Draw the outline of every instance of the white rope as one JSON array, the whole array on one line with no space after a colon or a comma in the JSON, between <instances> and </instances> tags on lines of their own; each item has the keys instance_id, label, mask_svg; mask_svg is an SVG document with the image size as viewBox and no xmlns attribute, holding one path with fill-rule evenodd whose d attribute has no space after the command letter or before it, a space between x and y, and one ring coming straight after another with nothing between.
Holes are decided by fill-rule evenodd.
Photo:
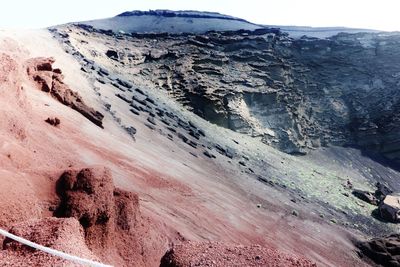
<instances>
[{"instance_id":1,"label":"white rope","mask_svg":"<svg viewBox=\"0 0 400 267\"><path fill-rule=\"evenodd\" d=\"M0 234L14 240L23 244L42 251L51 254L55 256L60 257L73 262L89 266L98 267L112 267L111 265L107 265L93 261L87 259L83 259L76 256L70 255L60 251L53 249L37 244L25 239L12 234L4 230L0 229Z\"/></svg>"}]
</instances>

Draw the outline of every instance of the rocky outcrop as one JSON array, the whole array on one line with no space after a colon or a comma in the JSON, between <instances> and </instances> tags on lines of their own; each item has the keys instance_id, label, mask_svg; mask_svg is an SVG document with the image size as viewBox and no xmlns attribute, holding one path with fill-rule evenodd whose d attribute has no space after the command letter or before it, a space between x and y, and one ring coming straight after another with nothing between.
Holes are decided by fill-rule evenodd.
<instances>
[{"instance_id":1,"label":"rocky outcrop","mask_svg":"<svg viewBox=\"0 0 400 267\"><path fill-rule=\"evenodd\" d=\"M379 206L377 205L381 206L386 198L387 197L391 198L390 194L394 192L393 191L383 183L377 182L376 184L376 188L375 192L371 192L363 190L355 189L352 192L353 195L361 200L366 202L372 205ZM346 187L351 189L354 186L348 181L346 185Z\"/></svg>"},{"instance_id":2,"label":"rocky outcrop","mask_svg":"<svg viewBox=\"0 0 400 267\"><path fill-rule=\"evenodd\" d=\"M375 262L383 266L396 267L400 266L400 257L399 259L400 251L400 234L394 234L386 237L373 239L367 242L363 242L358 244L358 246L363 254L367 256Z\"/></svg>"},{"instance_id":3,"label":"rocky outcrop","mask_svg":"<svg viewBox=\"0 0 400 267\"><path fill-rule=\"evenodd\" d=\"M149 221L141 216L139 208L139 199L136 194L119 189L114 188L112 177L110 170L104 167L93 167L80 170L69 170L63 173L57 183L57 192L60 198L60 203L55 213L56 217L77 218L84 231L86 244L93 252L103 260L107 262L111 261L118 266L151 266L158 253L163 250L164 243L159 241L163 239L152 232L151 225ZM153 243L155 238L157 238L157 244Z\"/></svg>"},{"instance_id":4,"label":"rocky outcrop","mask_svg":"<svg viewBox=\"0 0 400 267\"><path fill-rule=\"evenodd\" d=\"M137 228L140 218L139 204L139 200L138 195L119 189L114 189L113 193L114 199L114 211L116 219L115 220L116 227L122 230L131 231Z\"/></svg>"},{"instance_id":5,"label":"rocky outcrop","mask_svg":"<svg viewBox=\"0 0 400 267\"><path fill-rule=\"evenodd\" d=\"M60 205L55 215L61 217L72 217L77 219L83 227L85 231L85 237L90 248L96 250L103 249L112 245L112 236L114 228L115 218L113 192L114 188L110 172L104 168L89 168L78 171L74 170L66 171L61 177L57 186L57 191L61 199Z\"/></svg>"},{"instance_id":6,"label":"rocky outcrop","mask_svg":"<svg viewBox=\"0 0 400 267\"><path fill-rule=\"evenodd\" d=\"M71 90L63 81L64 78L60 69L53 69L52 64L55 62L53 58L34 58L27 61L27 74L38 86L40 90L49 94L63 104L72 108L80 113L85 117L98 126L103 128L102 121L104 116L101 113L86 105L81 96L76 92Z\"/></svg>"},{"instance_id":7,"label":"rocky outcrop","mask_svg":"<svg viewBox=\"0 0 400 267\"><path fill-rule=\"evenodd\" d=\"M387 195L380 204L379 207L379 211L381 218L390 222L396 223L400 223L400 197L391 195Z\"/></svg>"},{"instance_id":8,"label":"rocky outcrop","mask_svg":"<svg viewBox=\"0 0 400 267\"><path fill-rule=\"evenodd\" d=\"M352 191L352 194L356 197L372 205L377 205L379 204L378 200L373 193L367 191L359 190L358 191L357 189Z\"/></svg>"}]
</instances>

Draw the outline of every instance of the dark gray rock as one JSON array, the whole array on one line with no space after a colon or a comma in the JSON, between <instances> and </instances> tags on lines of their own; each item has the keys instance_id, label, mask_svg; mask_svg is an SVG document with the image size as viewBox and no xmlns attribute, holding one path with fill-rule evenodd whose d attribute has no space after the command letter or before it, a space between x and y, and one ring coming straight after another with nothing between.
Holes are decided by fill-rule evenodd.
<instances>
[{"instance_id":1,"label":"dark gray rock","mask_svg":"<svg viewBox=\"0 0 400 267\"><path fill-rule=\"evenodd\" d=\"M379 182L375 185L377 186L377 190L375 192L375 197L380 201L381 201L388 195L392 194L393 192L390 188L383 184Z\"/></svg>"},{"instance_id":2,"label":"dark gray rock","mask_svg":"<svg viewBox=\"0 0 400 267\"><path fill-rule=\"evenodd\" d=\"M352 191L352 194L358 198L370 204L374 205L378 205L379 201L378 200L373 193L366 191L356 189Z\"/></svg>"},{"instance_id":3,"label":"dark gray rock","mask_svg":"<svg viewBox=\"0 0 400 267\"><path fill-rule=\"evenodd\" d=\"M197 148L198 144L195 142L191 140L190 139L187 143L188 145L194 148Z\"/></svg>"},{"instance_id":4,"label":"dark gray rock","mask_svg":"<svg viewBox=\"0 0 400 267\"><path fill-rule=\"evenodd\" d=\"M214 155L207 151L204 151L203 154L209 158L212 158L210 159L215 158L216 158L215 155Z\"/></svg>"},{"instance_id":5,"label":"dark gray rock","mask_svg":"<svg viewBox=\"0 0 400 267\"><path fill-rule=\"evenodd\" d=\"M172 132L176 133L177 131L175 128L171 127L167 127L168 130Z\"/></svg>"},{"instance_id":6,"label":"dark gray rock","mask_svg":"<svg viewBox=\"0 0 400 267\"><path fill-rule=\"evenodd\" d=\"M116 94L117 97L129 104L132 102L127 98L124 96L120 94Z\"/></svg>"},{"instance_id":7,"label":"dark gray rock","mask_svg":"<svg viewBox=\"0 0 400 267\"><path fill-rule=\"evenodd\" d=\"M99 68L98 73L103 76L107 76L111 74L107 71L107 70L103 68Z\"/></svg>"},{"instance_id":8,"label":"dark gray rock","mask_svg":"<svg viewBox=\"0 0 400 267\"><path fill-rule=\"evenodd\" d=\"M154 117L149 117L148 116L147 121L154 125L156 125L156 123Z\"/></svg>"},{"instance_id":9,"label":"dark gray rock","mask_svg":"<svg viewBox=\"0 0 400 267\"><path fill-rule=\"evenodd\" d=\"M357 245L361 252L367 256L374 261L374 262L383 266L394 267L400 267L400 234L394 234L389 236L380 238L376 238L366 242L359 242Z\"/></svg>"},{"instance_id":10,"label":"dark gray rock","mask_svg":"<svg viewBox=\"0 0 400 267\"><path fill-rule=\"evenodd\" d=\"M184 135L182 133L178 133L178 138L180 138L183 142L187 143L185 142L188 142L189 139Z\"/></svg>"},{"instance_id":11,"label":"dark gray rock","mask_svg":"<svg viewBox=\"0 0 400 267\"><path fill-rule=\"evenodd\" d=\"M379 205L379 213L381 218L389 222L396 223L400 223L400 197L391 195L387 195Z\"/></svg>"},{"instance_id":12,"label":"dark gray rock","mask_svg":"<svg viewBox=\"0 0 400 267\"><path fill-rule=\"evenodd\" d=\"M137 129L131 126L129 127L124 127L124 128L128 133L130 135L134 138L135 134L137 133Z\"/></svg>"},{"instance_id":13,"label":"dark gray rock","mask_svg":"<svg viewBox=\"0 0 400 267\"><path fill-rule=\"evenodd\" d=\"M131 103L130 106L134 109L138 111L142 111L142 109L138 106L133 103Z\"/></svg>"},{"instance_id":14,"label":"dark gray rock","mask_svg":"<svg viewBox=\"0 0 400 267\"><path fill-rule=\"evenodd\" d=\"M123 80L119 78L116 79L116 80L118 84L129 89L133 87L133 86L130 82Z\"/></svg>"},{"instance_id":15,"label":"dark gray rock","mask_svg":"<svg viewBox=\"0 0 400 267\"><path fill-rule=\"evenodd\" d=\"M119 58L118 52L117 52L113 50L109 50L106 52L106 56L112 59L116 60L120 59Z\"/></svg>"},{"instance_id":16,"label":"dark gray rock","mask_svg":"<svg viewBox=\"0 0 400 267\"><path fill-rule=\"evenodd\" d=\"M152 99L148 97L144 100L147 101L147 102L152 104L155 105L155 101Z\"/></svg>"},{"instance_id":17,"label":"dark gray rock","mask_svg":"<svg viewBox=\"0 0 400 267\"><path fill-rule=\"evenodd\" d=\"M152 124L144 123L145 126L152 130L155 130L155 128Z\"/></svg>"},{"instance_id":18,"label":"dark gray rock","mask_svg":"<svg viewBox=\"0 0 400 267\"><path fill-rule=\"evenodd\" d=\"M130 109L130 113L131 112L136 115L140 115L141 114L137 111L139 110L134 109Z\"/></svg>"},{"instance_id":19,"label":"dark gray rock","mask_svg":"<svg viewBox=\"0 0 400 267\"><path fill-rule=\"evenodd\" d=\"M146 94L140 89L139 88L135 88L135 91L141 94L142 95L146 96Z\"/></svg>"},{"instance_id":20,"label":"dark gray rock","mask_svg":"<svg viewBox=\"0 0 400 267\"><path fill-rule=\"evenodd\" d=\"M169 123L166 119L162 118L160 121L166 125L169 126L171 125L170 122Z\"/></svg>"},{"instance_id":21,"label":"dark gray rock","mask_svg":"<svg viewBox=\"0 0 400 267\"><path fill-rule=\"evenodd\" d=\"M200 138L200 134L197 132L191 129L189 131L189 135L190 135L196 139L199 140Z\"/></svg>"}]
</instances>

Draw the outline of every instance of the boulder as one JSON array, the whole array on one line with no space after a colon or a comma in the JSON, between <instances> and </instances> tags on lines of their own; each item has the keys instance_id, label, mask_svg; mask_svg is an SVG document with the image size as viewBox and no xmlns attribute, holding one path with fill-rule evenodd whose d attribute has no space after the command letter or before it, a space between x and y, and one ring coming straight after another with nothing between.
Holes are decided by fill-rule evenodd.
<instances>
[{"instance_id":1,"label":"boulder","mask_svg":"<svg viewBox=\"0 0 400 267\"><path fill-rule=\"evenodd\" d=\"M352 194L356 197L370 204L374 205L378 205L378 200L373 193L366 191L356 189L352 191Z\"/></svg>"},{"instance_id":2,"label":"boulder","mask_svg":"<svg viewBox=\"0 0 400 267\"><path fill-rule=\"evenodd\" d=\"M377 189L375 192L375 197L380 201L381 201L388 195L392 194L393 192L392 190L385 185L379 182L378 181L376 185Z\"/></svg>"},{"instance_id":3,"label":"boulder","mask_svg":"<svg viewBox=\"0 0 400 267\"><path fill-rule=\"evenodd\" d=\"M382 219L384 219L390 222L396 223L400 222L400 197L398 196L391 195L387 195L384 200L380 203L379 208L379 213Z\"/></svg>"},{"instance_id":4,"label":"boulder","mask_svg":"<svg viewBox=\"0 0 400 267\"><path fill-rule=\"evenodd\" d=\"M106 53L106 56L112 59L117 60L119 59L119 56L117 51L112 50L108 50Z\"/></svg>"}]
</instances>

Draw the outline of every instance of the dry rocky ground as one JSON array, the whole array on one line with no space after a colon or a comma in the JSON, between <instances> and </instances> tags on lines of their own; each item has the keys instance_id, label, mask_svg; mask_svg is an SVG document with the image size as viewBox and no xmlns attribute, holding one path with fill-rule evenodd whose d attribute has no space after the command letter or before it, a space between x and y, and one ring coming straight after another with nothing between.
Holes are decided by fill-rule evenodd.
<instances>
[{"instance_id":1,"label":"dry rocky ground","mask_svg":"<svg viewBox=\"0 0 400 267\"><path fill-rule=\"evenodd\" d=\"M331 39L294 39L274 29L254 30L252 25L245 31L186 34L134 34L96 29L90 26L70 24L46 30L0 33L0 227L37 243L79 256L118 266L364 266L375 265L365 255L384 265L398 266L398 235L382 238L397 231L396 224L382 220L382 202L386 195L400 190L397 162L397 86L398 82L395 47L399 36L373 34L339 35ZM0 266L71 266L70 262L49 256L5 238L0 255ZM365 62L373 62L379 70L364 69ZM351 71L356 73L352 79L343 73ZM123 20L127 21L132 14L125 14ZM383 92L381 102L375 97Z\"/></svg>"}]
</instances>

